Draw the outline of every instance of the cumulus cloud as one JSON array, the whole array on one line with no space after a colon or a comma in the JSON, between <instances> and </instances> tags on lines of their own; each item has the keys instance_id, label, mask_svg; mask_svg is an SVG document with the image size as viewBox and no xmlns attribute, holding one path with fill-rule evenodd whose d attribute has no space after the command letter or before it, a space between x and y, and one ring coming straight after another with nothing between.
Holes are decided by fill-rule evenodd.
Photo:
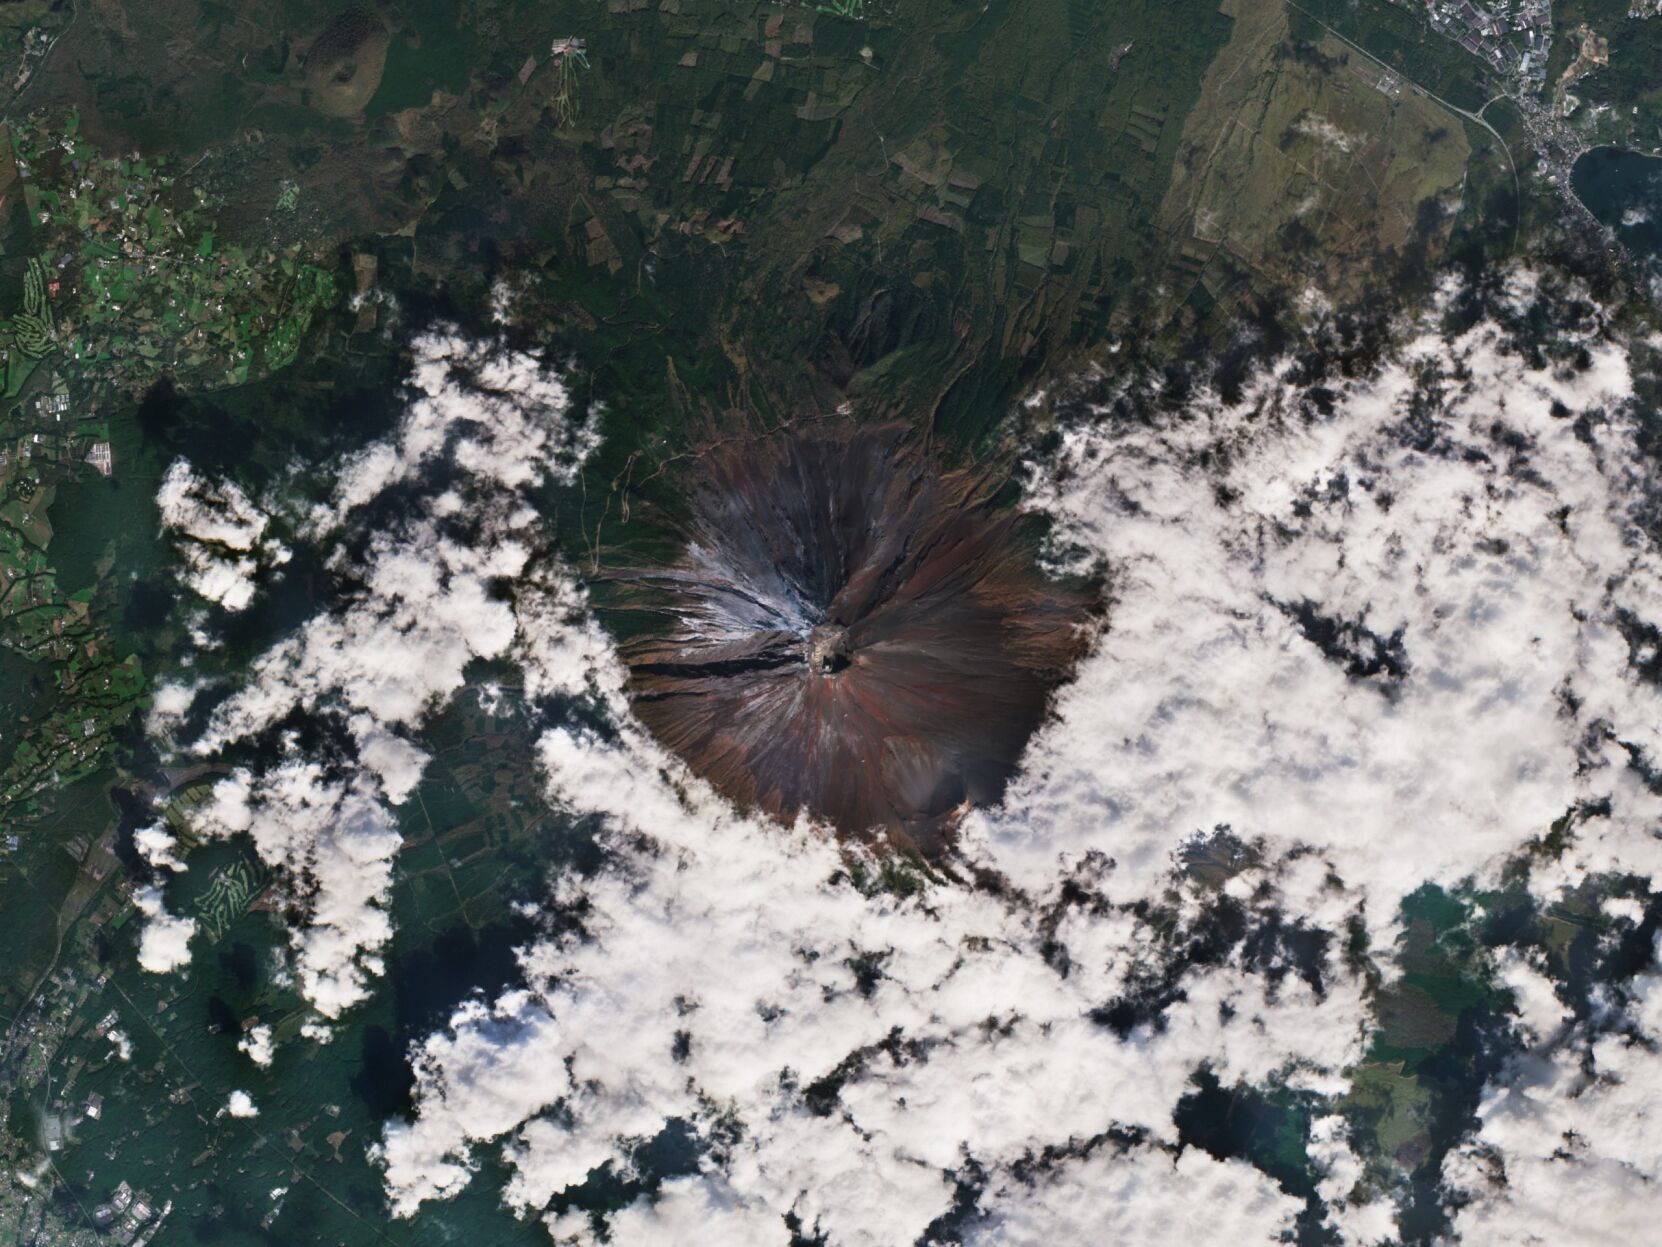
<instances>
[{"instance_id":1,"label":"cumulus cloud","mask_svg":"<svg viewBox=\"0 0 1662 1247\"><path fill-rule=\"evenodd\" d=\"M1443 1178L1458 1197L1455 1230L1464 1242L1534 1244L1647 1242L1662 1211L1662 1110L1656 1105L1657 1050L1662 1041L1662 974L1652 972L1632 983L1628 1000L1603 1017L1568 1031L1531 1026L1525 1032L1535 1040L1486 1091L1478 1113L1482 1125L1473 1138L1445 1161Z\"/></svg>"},{"instance_id":2,"label":"cumulus cloud","mask_svg":"<svg viewBox=\"0 0 1662 1247\"><path fill-rule=\"evenodd\" d=\"M673 1247L694 1242L718 1242L736 1247L783 1247L791 1241L785 1220L769 1210L746 1206L720 1183L700 1176L667 1180L653 1197L644 1197L610 1217L608 1242L619 1247ZM556 1244L600 1244L586 1214L571 1214L551 1220L549 1228Z\"/></svg>"},{"instance_id":3,"label":"cumulus cloud","mask_svg":"<svg viewBox=\"0 0 1662 1247\"><path fill-rule=\"evenodd\" d=\"M597 436L538 360L439 333L416 343L409 408L395 432L339 465L332 498L290 520L336 578L327 606L258 658L185 746L204 760L243 751L191 818L199 838L247 837L305 913L289 934L293 979L316 1011L301 1033L321 1043L380 972L399 835L391 808L415 792L427 760L419 733L480 658L516 664L526 698L587 709L536 742L549 802L599 826L599 866L553 879L548 928L521 951L521 986L468 1002L414 1050L416 1115L387 1125L376 1153L397 1215L461 1191L490 1151L508 1168L506 1199L566 1243L790 1242L787 1220L835 1247L915 1243L951 1220L966 1242L1279 1241L1305 1207L1253 1168L1186 1147L1172 1115L1198 1075L1325 1098L1342 1093L1373 1026L1370 975L1340 953L1351 922L1389 950L1399 901L1426 881L1485 880L1570 808L1599 809L1529 881L1544 900L1598 872L1657 873L1662 802L1647 771L1662 745L1653 687L1637 677L1662 590L1638 506L1655 489L1639 447L1630 357L1595 325L1570 333L1577 360L1519 350L1493 319L1443 333L1451 290L1401 350L1371 374L1314 384L1290 361L1262 374L1237 401L1202 392L1181 412L1073 411L1031 482L1030 503L1056 520L1056 557L1108 569L1110 626L1034 741L1003 805L967 819L959 861L910 888L876 886L885 866L804 823L787 829L732 809L658 747L629 714L622 671L574 573L546 554L529 490L571 480ZM1478 1134L1445 1167L1468 1242L1509 1241L1550 1212L1523 1189L1637 1202L1658 1175L1652 1123L1636 1096L1661 1025L1642 991L1622 1003L1627 1029L1580 1030L1538 963L1503 953L1494 970L1513 998L1526 1055L1488 1092ZM233 487L202 482L186 464L170 472L162 508L193 576L192 548L216 559L196 587L230 607L273 521ZM1337 1113L1318 1117L1307 1140L1329 1226L1347 1243L1388 1241L1394 1208L1365 1196L1364 1166ZM194 928L142 888L141 964L179 965ZM1299 927L1312 954L1237 937L1204 963L1180 955L1224 904L1247 932ZM647 1189L605 1217L547 1211L605 1167ZM699 1142L698 1172L657 1180L639 1170L644 1146L673 1127ZM1253 852L1222 884L1185 872L1183 854L1226 836ZM205 690L175 683L158 691L152 730L177 731ZM155 827L138 844L155 867L178 867L171 836ZM257 1026L238 1045L258 1064L270 1060L271 1031ZM1520 318L1541 294L1522 273L1508 294Z\"/></svg>"},{"instance_id":4,"label":"cumulus cloud","mask_svg":"<svg viewBox=\"0 0 1662 1247\"><path fill-rule=\"evenodd\" d=\"M537 359L522 353L492 349L451 332L427 334L414 344L413 397L396 433L356 454L342 467L330 502L315 507L308 520L313 532L334 531L350 513L396 485L413 480L425 466L445 456L476 480L488 482L509 492L548 480L569 484L600 441L597 422L567 420L571 400L559 376Z\"/></svg>"},{"instance_id":5,"label":"cumulus cloud","mask_svg":"<svg viewBox=\"0 0 1662 1247\"><path fill-rule=\"evenodd\" d=\"M1034 743L1004 807L970 820L970 851L1025 890L1054 887L1058 866L1104 852L1114 861L1109 893L1126 899L1148 892L1180 839L1218 824L1284 846L1314 847L1345 880L1368 882L1371 933L1387 945L1398 900L1426 881L1451 882L1495 866L1576 804L1611 801L1612 815L1586 830L1546 892L1602 869L1650 873L1662 865L1662 845L1646 832L1662 809L1630 757L1659 747L1655 690L1634 677L1622 619L1662 617L1656 552L1639 535L1639 510L1653 485L1637 443L1626 352L1590 333L1583 369L1543 365L1508 347L1504 329L1486 320L1450 340L1427 330L1374 375L1327 385L1321 412L1290 365L1266 375L1236 404L1206 394L1177 414L1077 422L1033 484L1032 503L1058 519L1059 542L1111 569L1114 599L1110 627Z\"/></svg>"},{"instance_id":6,"label":"cumulus cloud","mask_svg":"<svg viewBox=\"0 0 1662 1247\"><path fill-rule=\"evenodd\" d=\"M1325 1087L1360 1053L1361 988L1334 967L1321 992L1290 976L1275 984L1238 966L1184 975L1182 1000L1124 1038L1088 1015L1125 987L1153 933L1128 913L1099 918L1087 901L1049 915L1071 940L1072 966L1065 977L1045 960L1040 915L977 891L944 886L905 901L855 888L838 847L805 826L787 830L732 813L624 721L618 742L562 730L543 737L542 756L555 800L603 816L620 831L610 869L579 884L588 938L549 939L524 954L529 989L466 1006L417 1054L418 1118L389 1125L380 1152L397 1212L452 1193L470 1177L476 1143L508 1135L509 1200L537 1209L602 1165L628 1166L633 1148L677 1120L739 1129L718 1178L733 1207L791 1214L833 1243L910 1243L953 1206L956 1171L969 1159L1002 1175L1046 1146L1079 1147L1117 1125L1175 1143L1171 1111L1203 1064L1230 1082L1284 1079L1291 1085ZM874 981L861 981L861 964L881 966Z\"/></svg>"},{"instance_id":7,"label":"cumulus cloud","mask_svg":"<svg viewBox=\"0 0 1662 1247\"><path fill-rule=\"evenodd\" d=\"M288 931L301 992L324 1015L332 1018L365 997L367 979L382 969L376 953L392 934L384 906L391 886L392 865L400 840L390 815L367 776L346 780L330 777L320 763L289 757L259 774L241 767L214 785L207 800L193 812L193 825L204 840L246 834L264 863L277 868L306 898L307 922Z\"/></svg>"},{"instance_id":8,"label":"cumulus cloud","mask_svg":"<svg viewBox=\"0 0 1662 1247\"><path fill-rule=\"evenodd\" d=\"M259 1115L259 1110L248 1093L242 1090L238 1089L232 1091L229 1095L225 1110L232 1118L252 1118Z\"/></svg>"},{"instance_id":9,"label":"cumulus cloud","mask_svg":"<svg viewBox=\"0 0 1662 1247\"><path fill-rule=\"evenodd\" d=\"M177 917L167 912L163 895L158 887L147 885L135 889L134 902L144 917L137 957L141 968L153 973L167 973L188 963L190 959L189 942L196 932L197 925L194 919Z\"/></svg>"},{"instance_id":10,"label":"cumulus cloud","mask_svg":"<svg viewBox=\"0 0 1662 1247\"><path fill-rule=\"evenodd\" d=\"M274 1058L273 1031L271 1025L259 1024L247 1029L238 1043L238 1048L256 1064L262 1067L270 1066Z\"/></svg>"},{"instance_id":11,"label":"cumulus cloud","mask_svg":"<svg viewBox=\"0 0 1662 1247\"><path fill-rule=\"evenodd\" d=\"M996 890L940 881L898 894L863 883L877 871L809 826L776 827L726 807L630 718L615 657L587 615L575 577L544 561L515 601L514 656L532 695L588 699L613 730L549 729L538 744L551 801L601 821L602 866L555 880L550 910L580 916L521 951L524 987L464 1006L416 1051L416 1117L388 1124L377 1152L398 1215L460 1190L490 1147L512 1173L505 1198L528 1213L545 1210L603 1166L631 1174L640 1147L677 1122L705 1143L700 1173L663 1182L605 1222L624 1241L672 1241L685 1216L720 1218L738 1241L777 1242L784 1217L832 1245L913 1243L953 1216L973 1242L1194 1241L1228 1217L1228 1241L1278 1242L1303 1207L1250 1167L1184 1148L1172 1115L1196 1076L1337 1096L1373 1024L1369 984L1327 938L1309 967L1252 959L1238 945L1210 964L1186 963L1169 943L1227 897L1249 924L1288 919L1330 935L1356 920L1387 950L1399 901L1423 882L1488 877L1573 805L1609 808L1531 881L1543 897L1601 870L1655 871L1657 800L1632 762L1653 748L1655 692L1635 678L1623 618L1659 618L1654 557L1633 511L1651 487L1638 452L1627 355L1592 330L1574 367L1515 350L1504 327L1487 321L1448 336L1433 328L1440 306L1403 351L1370 377L1328 383L1319 402L1289 366L1268 372L1238 403L1203 394L1183 413L1071 422L1032 485L1032 503L1058 520L1058 547L1109 569L1114 596L1107 633L1034 743L1003 805L968 820L963 850ZM1363 1162L1332 1115L1308 1140L1331 1227L1346 1242L1379 1243L1393 1236L1393 1208L1361 1193ZM1222 828L1255 848L1253 865L1212 891L1179 870L1185 848ZM1548 1042L1564 1012L1528 961L1500 965L1526 1032ZM555 1239L592 1242L592 1221L549 1213Z\"/></svg>"},{"instance_id":12,"label":"cumulus cloud","mask_svg":"<svg viewBox=\"0 0 1662 1247\"><path fill-rule=\"evenodd\" d=\"M1397 1241L1396 1210L1391 1200L1370 1197L1363 1186L1367 1166L1348 1141L1345 1121L1338 1114L1318 1118L1311 1123L1307 1152L1319 1176L1317 1188L1326 1209L1329 1224L1338 1232L1341 1242L1359 1247L1377 1247Z\"/></svg>"},{"instance_id":13,"label":"cumulus cloud","mask_svg":"<svg viewBox=\"0 0 1662 1247\"><path fill-rule=\"evenodd\" d=\"M192 685L177 680L165 679L158 682L152 692L145 723L146 729L152 736L165 741L181 726L193 703L197 691Z\"/></svg>"},{"instance_id":14,"label":"cumulus cloud","mask_svg":"<svg viewBox=\"0 0 1662 1247\"><path fill-rule=\"evenodd\" d=\"M573 420L568 395L556 375L528 356L438 332L415 342L409 407L395 432L339 465L333 498L298 521L303 538L318 545L340 586L330 605L253 661L241 684L215 706L203 731L183 746L203 759L261 741L274 761L234 769L193 816L192 831L206 839L246 835L300 903L306 920L289 932L298 986L321 1015L331 1019L364 998L391 930L385 910L399 838L390 809L413 795L428 759L413 733L460 688L469 662L505 655L516 642L516 617L502 589L526 573L537 516L524 491L549 481L569 481L594 443L593 421ZM233 483L208 487L181 461L171 469L157 500L169 528L215 551L255 552L266 548L268 519ZM203 687L164 682L151 715L152 733L169 734L183 726ZM356 510L394 487L408 487L389 526L369 531L356 521ZM303 749L283 726L298 713L329 732L329 749ZM426 488L422 473L443 463L445 483Z\"/></svg>"},{"instance_id":15,"label":"cumulus cloud","mask_svg":"<svg viewBox=\"0 0 1662 1247\"><path fill-rule=\"evenodd\" d=\"M557 1032L552 1017L529 992L508 993L490 1006L476 1000L467 1002L452 1018L449 1031L429 1037L414 1055L419 1078L444 1086L444 1121L389 1124L381 1153L396 1173L422 1176L400 1183L405 1189L394 1191L394 1210L407 1215L424 1199L452 1195L470 1180L472 1169L467 1141L498 1137L552 1104L570 1086L565 1070L550 1068L547 1059Z\"/></svg>"},{"instance_id":16,"label":"cumulus cloud","mask_svg":"<svg viewBox=\"0 0 1662 1247\"><path fill-rule=\"evenodd\" d=\"M1046 1247L1060 1243L1134 1243L1141 1247L1186 1247L1198 1243L1229 1243L1250 1247L1284 1242L1303 1203L1280 1192L1273 1181L1242 1161L1219 1161L1191 1147L1174 1158L1157 1149L1134 1149L1125 1155L1104 1147L1085 1160L1063 1164L1031 1184L1014 1183L995 1193L994 1211L964 1237L967 1247Z\"/></svg>"},{"instance_id":17,"label":"cumulus cloud","mask_svg":"<svg viewBox=\"0 0 1662 1247\"><path fill-rule=\"evenodd\" d=\"M242 611L252 602L257 586L257 573L263 568L279 566L288 561L291 553L283 543L267 533L271 518L233 482L211 482L196 473L189 461L180 457L170 465L156 499L164 530L174 535L176 549L184 563L183 580L195 593L232 611Z\"/></svg>"},{"instance_id":18,"label":"cumulus cloud","mask_svg":"<svg viewBox=\"0 0 1662 1247\"><path fill-rule=\"evenodd\" d=\"M134 843L138 852L151 867L158 869L165 869L176 872L185 870L185 864L177 857L178 841L165 824L159 823L134 832Z\"/></svg>"}]
</instances>

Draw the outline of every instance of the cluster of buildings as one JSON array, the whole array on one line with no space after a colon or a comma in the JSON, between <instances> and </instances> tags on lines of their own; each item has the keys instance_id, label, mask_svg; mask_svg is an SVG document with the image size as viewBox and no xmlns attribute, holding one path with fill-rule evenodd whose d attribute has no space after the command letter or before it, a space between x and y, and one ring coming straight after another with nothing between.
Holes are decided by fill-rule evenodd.
<instances>
[{"instance_id":1,"label":"cluster of buildings","mask_svg":"<svg viewBox=\"0 0 1662 1247\"><path fill-rule=\"evenodd\" d=\"M96 1207L92 1212L94 1223L123 1247L143 1247L148 1244L172 1209L171 1200L158 1210L152 1206L147 1195L133 1190L128 1182L122 1180L109 1201Z\"/></svg>"},{"instance_id":2,"label":"cluster of buildings","mask_svg":"<svg viewBox=\"0 0 1662 1247\"><path fill-rule=\"evenodd\" d=\"M1517 81L1520 87L1537 88L1544 83L1552 35L1551 0L1492 0L1487 5L1468 0L1394 0L1405 7L1422 10L1435 30L1460 43L1467 51L1484 60L1494 71Z\"/></svg>"},{"instance_id":3,"label":"cluster of buildings","mask_svg":"<svg viewBox=\"0 0 1662 1247\"><path fill-rule=\"evenodd\" d=\"M20 1064L5 1071L16 1088L31 1089L44 1079L54 1053L73 1030L76 1011L90 993L89 986L81 981L71 968L60 968L53 971L20 1011L13 1024L11 1038L12 1046L24 1054ZM60 1123L60 1128L67 1129L67 1123Z\"/></svg>"},{"instance_id":4,"label":"cluster of buildings","mask_svg":"<svg viewBox=\"0 0 1662 1247\"><path fill-rule=\"evenodd\" d=\"M52 416L56 421L61 421L63 415L71 409L71 401L69 395L63 391L40 396L35 403L37 412L41 417Z\"/></svg>"}]
</instances>

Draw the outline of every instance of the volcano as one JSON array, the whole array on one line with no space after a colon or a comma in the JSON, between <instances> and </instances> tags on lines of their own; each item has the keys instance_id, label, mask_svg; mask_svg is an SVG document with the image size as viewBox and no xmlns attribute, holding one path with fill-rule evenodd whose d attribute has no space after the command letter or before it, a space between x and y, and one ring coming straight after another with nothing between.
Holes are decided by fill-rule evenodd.
<instances>
[{"instance_id":1,"label":"volcano","mask_svg":"<svg viewBox=\"0 0 1662 1247\"><path fill-rule=\"evenodd\" d=\"M607 577L622 589L624 610L646 612L648 631L622 643L635 713L655 737L731 800L789 822L803 809L850 837L880 836L933 855L964 808L998 801L1054 690L1087 648L1093 596L1084 586L1052 579L1037 565L1034 523L1010 502L1003 472L948 469L903 426L782 433L717 447L700 457L685 518L677 524L679 555L660 568L631 568Z\"/></svg>"}]
</instances>

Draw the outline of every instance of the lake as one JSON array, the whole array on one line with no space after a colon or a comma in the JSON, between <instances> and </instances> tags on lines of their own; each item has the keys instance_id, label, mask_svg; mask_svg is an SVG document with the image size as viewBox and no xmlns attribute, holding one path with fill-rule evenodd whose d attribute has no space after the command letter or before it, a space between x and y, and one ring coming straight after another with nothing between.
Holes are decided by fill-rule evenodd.
<instances>
[{"instance_id":1,"label":"lake","mask_svg":"<svg viewBox=\"0 0 1662 1247\"><path fill-rule=\"evenodd\" d=\"M1662 158L1650 157L1623 148L1603 147L1591 149L1579 158L1572 171L1572 189L1598 220L1615 228L1622 242L1637 254L1655 262L1662 262Z\"/></svg>"}]
</instances>

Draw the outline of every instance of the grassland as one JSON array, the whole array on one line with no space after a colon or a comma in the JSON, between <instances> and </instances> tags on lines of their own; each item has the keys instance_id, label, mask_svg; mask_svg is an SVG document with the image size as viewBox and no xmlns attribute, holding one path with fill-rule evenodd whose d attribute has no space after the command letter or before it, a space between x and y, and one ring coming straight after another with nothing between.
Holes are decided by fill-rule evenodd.
<instances>
[{"instance_id":1,"label":"grassland","mask_svg":"<svg viewBox=\"0 0 1662 1247\"><path fill-rule=\"evenodd\" d=\"M1293 37L1305 42L1319 42L1327 27L1364 48L1407 79L1462 110L1477 111L1491 96L1481 64L1448 38L1434 30L1415 13L1382 0L1288 0Z\"/></svg>"},{"instance_id":2,"label":"grassland","mask_svg":"<svg viewBox=\"0 0 1662 1247\"><path fill-rule=\"evenodd\" d=\"M1327 34L1314 43L1295 42L1286 7L1226 0L1225 10L1236 18L1234 36L1207 74L1200 103L1190 117L1161 219L1186 241L1177 266L1179 279L1206 285L1221 268L1218 252L1266 277L1290 284L1306 282L1337 297L1355 296L1409 246L1434 246L1445 237L1471 152L1461 121Z\"/></svg>"}]
</instances>

